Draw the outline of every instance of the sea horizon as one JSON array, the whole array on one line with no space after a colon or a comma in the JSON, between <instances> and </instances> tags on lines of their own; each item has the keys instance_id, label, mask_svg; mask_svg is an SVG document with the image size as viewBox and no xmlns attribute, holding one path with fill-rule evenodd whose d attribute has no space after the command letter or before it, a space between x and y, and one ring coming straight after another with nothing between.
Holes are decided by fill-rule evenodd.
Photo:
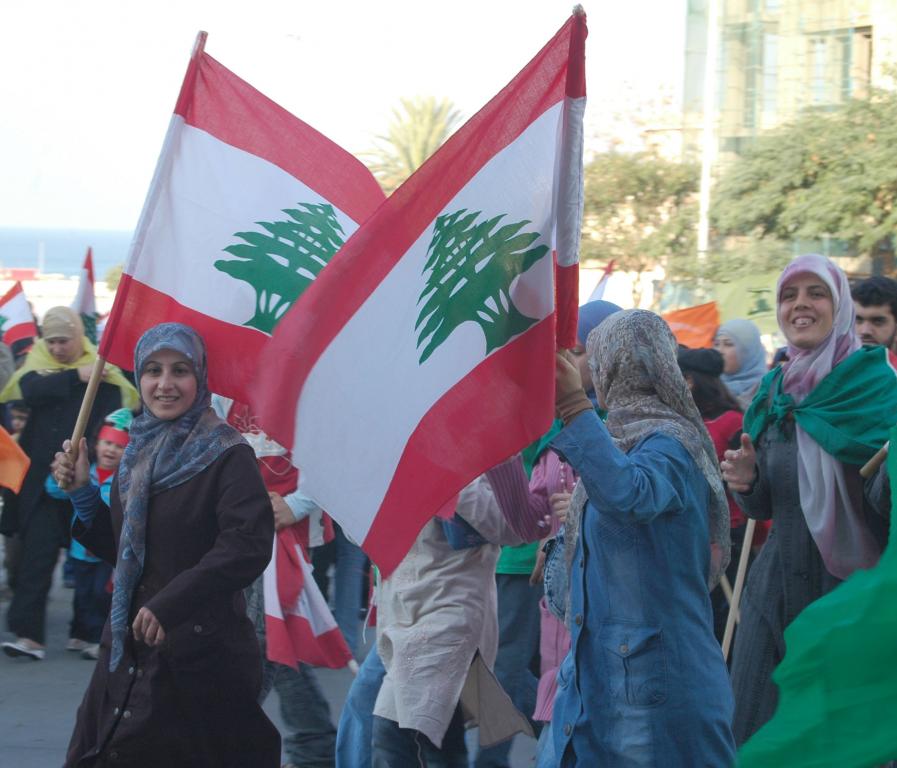
<instances>
[{"instance_id":1,"label":"sea horizon","mask_svg":"<svg viewBox=\"0 0 897 768\"><path fill-rule=\"evenodd\" d=\"M45 274L79 275L88 247L92 247L95 281L103 281L111 268L125 263L132 238L132 231L91 229L6 227L0 226L0 268L25 268L38 269Z\"/></svg>"}]
</instances>

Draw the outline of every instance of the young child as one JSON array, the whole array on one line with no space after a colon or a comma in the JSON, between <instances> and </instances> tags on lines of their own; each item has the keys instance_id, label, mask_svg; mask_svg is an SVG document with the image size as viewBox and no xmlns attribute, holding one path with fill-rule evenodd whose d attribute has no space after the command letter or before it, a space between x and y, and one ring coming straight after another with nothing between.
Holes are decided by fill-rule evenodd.
<instances>
[{"instance_id":1,"label":"young child","mask_svg":"<svg viewBox=\"0 0 897 768\"><path fill-rule=\"evenodd\" d=\"M8 403L8 414L9 432L17 442L27 423L30 413L30 409L23 401L19 400Z\"/></svg>"},{"instance_id":2,"label":"young child","mask_svg":"<svg viewBox=\"0 0 897 768\"><path fill-rule=\"evenodd\" d=\"M70 638L65 649L75 652L81 652L83 658L93 660L98 659L100 636L110 609L111 595L109 585L112 575L112 567L94 556L74 539L70 547L70 556L73 562L75 579L72 621L70 627ZM100 488L101 497L108 506L113 478L129 439L128 431L132 420L132 412L123 408L107 416L99 432L95 446L96 461L90 467L91 481ZM59 487L51 474L46 480L45 487L47 493L55 498L68 499L67 495Z\"/></svg>"}]
</instances>

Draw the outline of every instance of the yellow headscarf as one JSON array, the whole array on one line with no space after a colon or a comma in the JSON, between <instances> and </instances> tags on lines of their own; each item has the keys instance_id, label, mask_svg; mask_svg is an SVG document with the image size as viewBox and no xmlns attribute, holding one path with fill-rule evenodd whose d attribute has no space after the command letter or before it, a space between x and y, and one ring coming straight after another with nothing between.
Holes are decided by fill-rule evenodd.
<instances>
[{"instance_id":1,"label":"yellow headscarf","mask_svg":"<svg viewBox=\"0 0 897 768\"><path fill-rule=\"evenodd\" d=\"M23 399L20 383L21 378L27 373L36 372L43 374L73 369L94 364L97 357L96 347L84 336L83 325L77 313L67 307L54 307L46 313L57 321L63 321L72 329L73 337L80 340L83 352L77 359L69 363L62 363L52 356L44 339L38 339L28 353L24 363L13 375L0 393L0 403ZM120 388L123 407L133 410L139 403L137 391L116 366L106 363L103 380Z\"/></svg>"}]
</instances>

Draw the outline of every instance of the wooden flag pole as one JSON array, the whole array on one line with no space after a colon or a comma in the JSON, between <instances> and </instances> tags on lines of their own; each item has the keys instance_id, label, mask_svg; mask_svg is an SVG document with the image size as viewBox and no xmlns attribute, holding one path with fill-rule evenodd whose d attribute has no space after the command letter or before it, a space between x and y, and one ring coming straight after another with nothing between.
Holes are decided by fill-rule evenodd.
<instances>
[{"instance_id":1,"label":"wooden flag pole","mask_svg":"<svg viewBox=\"0 0 897 768\"><path fill-rule=\"evenodd\" d=\"M860 474L862 478L867 479L876 473L887 457L889 446L889 440L860 470Z\"/></svg>"},{"instance_id":2,"label":"wooden flag pole","mask_svg":"<svg viewBox=\"0 0 897 768\"><path fill-rule=\"evenodd\" d=\"M85 433L89 416L93 406L99 386L102 381L106 361L103 357L97 356L85 393L71 439L71 454L73 463L77 460L80 441Z\"/></svg>"},{"instance_id":3,"label":"wooden flag pole","mask_svg":"<svg viewBox=\"0 0 897 768\"><path fill-rule=\"evenodd\" d=\"M729 611L722 644L724 659L728 660L729 652L734 632L735 624L742 592L756 524L755 519L749 518L747 524L736 576L732 600Z\"/></svg>"}]
</instances>

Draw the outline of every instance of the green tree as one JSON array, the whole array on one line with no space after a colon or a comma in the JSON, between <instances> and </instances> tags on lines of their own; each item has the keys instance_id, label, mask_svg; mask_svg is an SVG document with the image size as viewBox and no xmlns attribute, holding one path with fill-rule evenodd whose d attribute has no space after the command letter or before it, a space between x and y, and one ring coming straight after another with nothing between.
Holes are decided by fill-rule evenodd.
<instances>
[{"instance_id":1,"label":"green tree","mask_svg":"<svg viewBox=\"0 0 897 768\"><path fill-rule=\"evenodd\" d=\"M585 189L583 235L580 261L616 262L621 271L641 273L659 264L665 267L671 276L691 271L695 248L699 171L695 164L669 161L651 152L624 153L608 152L596 156L585 168ZM633 291L633 299L637 304L640 299L640 290L637 284Z\"/></svg>"},{"instance_id":2,"label":"green tree","mask_svg":"<svg viewBox=\"0 0 897 768\"><path fill-rule=\"evenodd\" d=\"M387 193L391 193L432 155L445 141L459 124L461 115L450 100L419 96L400 100L401 108L394 108L386 135L376 137L374 150L366 154L370 169Z\"/></svg>"},{"instance_id":3,"label":"green tree","mask_svg":"<svg viewBox=\"0 0 897 768\"><path fill-rule=\"evenodd\" d=\"M466 208L437 218L424 270L428 280L417 301L421 307L415 328L418 333L417 349L421 349L421 364L440 346L457 327L468 320L478 323L485 335L487 353L499 347L537 321L522 314L510 298L510 286L515 278L527 270L548 252L547 245L531 246L540 237L539 233L521 231L529 221L498 226L504 214L480 220L481 211L468 213Z\"/></svg>"},{"instance_id":4,"label":"green tree","mask_svg":"<svg viewBox=\"0 0 897 768\"><path fill-rule=\"evenodd\" d=\"M246 242L225 247L225 251L235 256L237 260L217 260L214 265L216 269L253 286L257 293L255 314L245 325L270 333L282 317L327 264L344 242L344 233L330 204L297 203L300 209L284 209L289 220L274 222L255 222L267 232L239 232L234 234Z\"/></svg>"},{"instance_id":5,"label":"green tree","mask_svg":"<svg viewBox=\"0 0 897 768\"><path fill-rule=\"evenodd\" d=\"M835 112L810 111L789 125L761 137L728 169L715 189L711 220L721 235L740 235L788 243L798 240L821 241L830 237L847 242L854 254L871 256L877 272L892 265L894 254L892 236L897 226L897 93L876 90L868 100L854 100Z\"/></svg>"},{"instance_id":6,"label":"green tree","mask_svg":"<svg viewBox=\"0 0 897 768\"><path fill-rule=\"evenodd\" d=\"M113 292L116 291L121 279L123 272L123 265L119 264L111 267L106 273L104 279L108 289Z\"/></svg>"}]
</instances>

